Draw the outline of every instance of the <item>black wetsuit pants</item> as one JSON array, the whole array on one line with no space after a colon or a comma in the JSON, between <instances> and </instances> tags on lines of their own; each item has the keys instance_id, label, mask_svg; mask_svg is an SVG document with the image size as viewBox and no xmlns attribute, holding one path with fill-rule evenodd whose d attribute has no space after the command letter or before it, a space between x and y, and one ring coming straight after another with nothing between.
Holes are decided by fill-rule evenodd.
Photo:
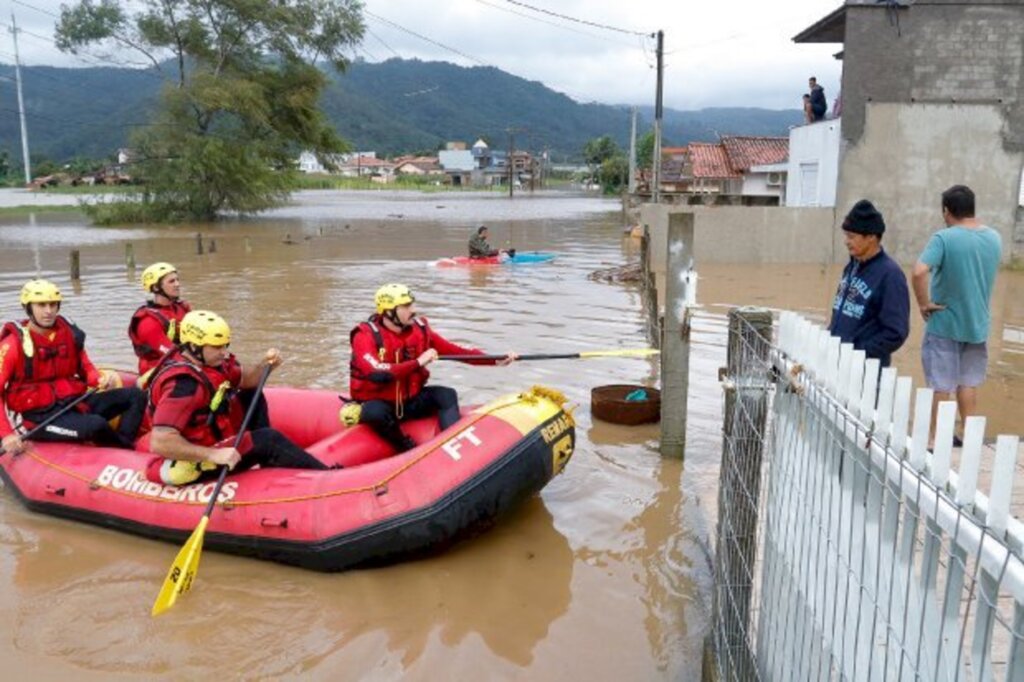
<instances>
[{"instance_id":1,"label":"black wetsuit pants","mask_svg":"<svg viewBox=\"0 0 1024 682\"><path fill-rule=\"evenodd\" d=\"M254 466L322 470L330 468L289 440L285 435L273 428L265 427L247 431L238 448L242 458L234 472L247 470Z\"/></svg>"},{"instance_id":2,"label":"black wetsuit pants","mask_svg":"<svg viewBox=\"0 0 1024 682\"><path fill-rule=\"evenodd\" d=\"M445 430L457 422L460 418L457 392L453 388L442 386L426 386L418 394L404 403L402 418L398 418L394 405L391 401L371 400L362 404L360 422L368 425L379 435L393 446L399 453L410 449L416 445L401 429L399 422L438 414L440 430Z\"/></svg>"},{"instance_id":3,"label":"black wetsuit pants","mask_svg":"<svg viewBox=\"0 0 1024 682\"><path fill-rule=\"evenodd\" d=\"M146 406L146 394L138 388L131 387L108 390L91 394L76 406L33 435L33 439L42 442L90 442L103 446L133 449L136 435L141 424ZM39 424L63 408L72 399L68 399L43 410L39 410L22 413L23 419L32 424ZM110 426L109 421L120 415L120 422L116 430Z\"/></svg>"}]
</instances>

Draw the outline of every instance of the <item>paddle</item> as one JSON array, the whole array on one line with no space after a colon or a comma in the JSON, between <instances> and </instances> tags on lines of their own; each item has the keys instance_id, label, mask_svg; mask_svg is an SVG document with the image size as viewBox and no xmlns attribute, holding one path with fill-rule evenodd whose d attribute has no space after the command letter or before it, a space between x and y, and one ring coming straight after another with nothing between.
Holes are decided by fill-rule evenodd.
<instances>
[{"instance_id":1,"label":"paddle","mask_svg":"<svg viewBox=\"0 0 1024 682\"><path fill-rule=\"evenodd\" d=\"M517 361L547 360L562 359L584 359L598 357L646 357L661 353L656 349L645 348L641 349L607 350L601 351L586 351L574 353L552 354L528 354L518 356ZM439 357L440 360L461 361L486 360L504 360L508 355L486 354L488 355L444 355Z\"/></svg>"},{"instance_id":2,"label":"paddle","mask_svg":"<svg viewBox=\"0 0 1024 682\"><path fill-rule=\"evenodd\" d=\"M151 615L156 617L174 605L179 595L189 591L195 578L198 568L206 527L226 478L228 467L222 465L218 480L200 522L175 558L170 568L152 608ZM238 448L258 403L264 386L273 367L269 365L262 372L253 397L232 447Z\"/></svg>"},{"instance_id":3,"label":"paddle","mask_svg":"<svg viewBox=\"0 0 1024 682\"><path fill-rule=\"evenodd\" d=\"M21 436L21 440L27 440L73 408L97 390L96 388L89 388L82 394L74 399L55 413L38 424ZM0 455L6 454L6 450L0 447Z\"/></svg>"}]
</instances>

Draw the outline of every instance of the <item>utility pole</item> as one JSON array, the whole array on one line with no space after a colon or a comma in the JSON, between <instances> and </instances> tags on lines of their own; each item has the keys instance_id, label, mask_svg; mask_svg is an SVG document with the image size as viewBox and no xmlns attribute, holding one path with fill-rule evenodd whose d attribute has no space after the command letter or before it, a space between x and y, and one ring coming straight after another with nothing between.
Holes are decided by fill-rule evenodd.
<instances>
[{"instance_id":1,"label":"utility pole","mask_svg":"<svg viewBox=\"0 0 1024 682\"><path fill-rule=\"evenodd\" d=\"M15 63L15 68L16 86L20 121L25 183L30 185L31 177L28 143L24 104L23 105L22 83L20 71L20 63L17 38L18 32L15 20L14 13L12 12L11 32L13 36Z\"/></svg>"},{"instance_id":2,"label":"utility pole","mask_svg":"<svg viewBox=\"0 0 1024 682\"><path fill-rule=\"evenodd\" d=\"M507 130L509 138L508 156L507 160L508 178L508 185L509 199L513 198L514 188L513 182L514 166L513 158L514 150L514 128L510 127Z\"/></svg>"},{"instance_id":3,"label":"utility pole","mask_svg":"<svg viewBox=\"0 0 1024 682\"><path fill-rule=\"evenodd\" d=\"M652 179L652 203L660 203L661 154L662 140L661 142L663 86L663 54L664 32L660 30L657 33L657 80L654 129L655 137L654 141Z\"/></svg>"},{"instance_id":4,"label":"utility pole","mask_svg":"<svg viewBox=\"0 0 1024 682\"><path fill-rule=\"evenodd\" d=\"M632 108L629 159L628 194L633 196L636 192L636 144L637 122L637 107Z\"/></svg>"}]
</instances>

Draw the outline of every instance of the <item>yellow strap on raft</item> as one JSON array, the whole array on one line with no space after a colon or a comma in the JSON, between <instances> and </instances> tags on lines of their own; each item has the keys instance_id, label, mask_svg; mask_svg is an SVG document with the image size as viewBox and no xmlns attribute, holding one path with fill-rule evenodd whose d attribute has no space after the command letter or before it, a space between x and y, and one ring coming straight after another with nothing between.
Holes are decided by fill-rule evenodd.
<instances>
[{"instance_id":1,"label":"yellow strap on raft","mask_svg":"<svg viewBox=\"0 0 1024 682\"><path fill-rule=\"evenodd\" d=\"M439 444L432 448L425 450L399 468L390 472L379 481L353 487L294 496L252 500L235 500L217 505L224 507L251 507L303 502L378 490L411 468L438 448ZM566 398L560 391L540 386L534 386L528 391L509 398L497 400L482 407L461 426L463 430L485 417L521 401L537 403L542 398L554 401L573 426L575 424L570 409L565 408ZM178 505L198 506L208 504L200 501L190 502L151 496L102 484L43 457L29 448L26 454L43 465L60 472L69 478L83 482L95 491L101 489L117 495L154 502ZM181 466L183 475L189 468L188 462L176 461L173 466ZM200 463L199 468L205 468L210 463Z\"/></svg>"}]
</instances>

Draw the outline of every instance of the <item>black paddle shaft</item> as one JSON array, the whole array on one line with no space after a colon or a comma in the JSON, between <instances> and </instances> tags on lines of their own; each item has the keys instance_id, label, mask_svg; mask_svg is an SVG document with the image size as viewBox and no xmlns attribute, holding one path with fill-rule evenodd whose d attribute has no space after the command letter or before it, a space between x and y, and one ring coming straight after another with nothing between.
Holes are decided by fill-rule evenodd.
<instances>
[{"instance_id":1,"label":"black paddle shaft","mask_svg":"<svg viewBox=\"0 0 1024 682\"><path fill-rule=\"evenodd\" d=\"M96 388L89 388L81 395L74 399L55 413L35 426L21 437L22 440L27 440L40 431L68 412L77 405L95 392ZM6 450L0 447L0 456L6 453Z\"/></svg>"}]
</instances>

